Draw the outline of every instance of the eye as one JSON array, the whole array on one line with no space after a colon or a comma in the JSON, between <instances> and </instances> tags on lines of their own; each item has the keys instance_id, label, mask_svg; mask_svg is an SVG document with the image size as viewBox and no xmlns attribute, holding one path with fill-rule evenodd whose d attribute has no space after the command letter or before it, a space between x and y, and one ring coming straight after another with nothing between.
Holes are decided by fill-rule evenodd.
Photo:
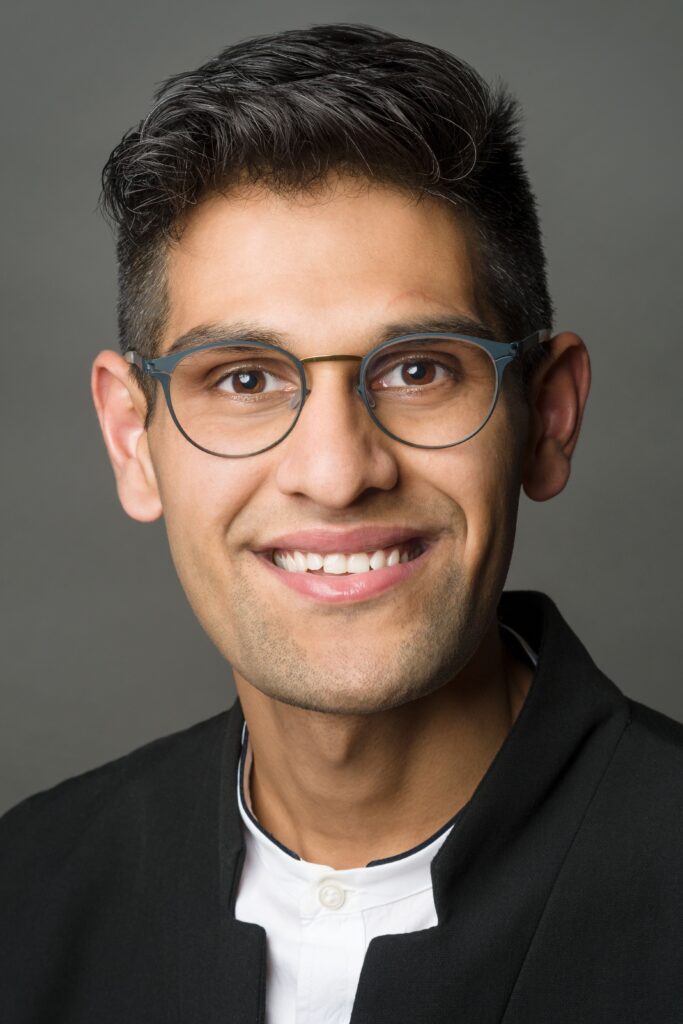
<instances>
[{"instance_id":1,"label":"eye","mask_svg":"<svg viewBox=\"0 0 683 1024\"><path fill-rule=\"evenodd\" d=\"M432 358L421 355L419 357L405 358L391 366L385 367L373 374L371 386L373 390L394 389L409 387L425 387L429 385L457 379L457 373L454 366L447 366Z\"/></svg>"},{"instance_id":2,"label":"eye","mask_svg":"<svg viewBox=\"0 0 683 1024\"><path fill-rule=\"evenodd\" d=\"M251 367L242 367L237 369L233 369L221 376L213 385L214 389L232 394L243 395L261 394L271 392L285 390L292 385L275 374L261 368Z\"/></svg>"}]
</instances>

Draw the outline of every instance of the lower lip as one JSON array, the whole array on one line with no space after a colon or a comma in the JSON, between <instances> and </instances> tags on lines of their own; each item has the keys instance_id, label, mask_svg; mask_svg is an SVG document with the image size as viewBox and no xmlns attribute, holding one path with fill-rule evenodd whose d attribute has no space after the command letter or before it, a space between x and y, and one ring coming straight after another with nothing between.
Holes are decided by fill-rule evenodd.
<instances>
[{"instance_id":1,"label":"lower lip","mask_svg":"<svg viewBox=\"0 0 683 1024\"><path fill-rule=\"evenodd\" d=\"M423 566L431 548L431 544L416 558L407 562L363 573L335 576L331 574L291 573L274 564L268 555L258 555L260 562L284 584L294 591L322 602L331 603L352 603L374 597L406 580Z\"/></svg>"}]
</instances>

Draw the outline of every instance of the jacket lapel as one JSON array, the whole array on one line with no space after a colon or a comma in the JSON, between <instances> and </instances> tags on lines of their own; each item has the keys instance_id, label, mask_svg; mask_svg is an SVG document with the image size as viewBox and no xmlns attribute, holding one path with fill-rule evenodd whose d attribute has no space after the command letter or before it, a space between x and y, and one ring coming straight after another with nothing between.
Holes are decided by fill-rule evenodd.
<instances>
[{"instance_id":1,"label":"jacket lapel","mask_svg":"<svg viewBox=\"0 0 683 1024\"><path fill-rule=\"evenodd\" d=\"M175 891L169 896L176 913L170 936L178 1024L258 1024L264 1020L266 945L264 929L257 925L238 921L234 918L234 901L244 853L241 825L236 799L236 773L243 716L237 700L229 712L211 720L212 731L205 736L206 744L204 770L193 779L193 811L182 818L186 823L183 841L179 844L175 872Z\"/></svg>"}]
</instances>

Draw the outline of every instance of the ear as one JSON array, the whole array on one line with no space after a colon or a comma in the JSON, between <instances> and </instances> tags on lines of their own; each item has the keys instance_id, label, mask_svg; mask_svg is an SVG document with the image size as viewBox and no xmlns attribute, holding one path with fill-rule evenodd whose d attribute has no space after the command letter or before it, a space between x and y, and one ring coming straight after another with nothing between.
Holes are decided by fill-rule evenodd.
<instances>
[{"instance_id":1,"label":"ear","mask_svg":"<svg viewBox=\"0 0 683 1024\"><path fill-rule=\"evenodd\" d=\"M531 382L530 393L531 414L523 464L522 485L528 497L536 501L546 501L561 492L569 479L571 458L577 442L591 379L590 359L585 344L579 336L571 332L561 332L546 343L550 350L550 355L538 368Z\"/></svg>"},{"instance_id":2,"label":"ear","mask_svg":"<svg viewBox=\"0 0 683 1024\"><path fill-rule=\"evenodd\" d=\"M144 428L146 401L144 394L132 375L130 366L117 352L105 350L99 353L93 364L91 376L91 390L105 444L115 475L119 499L127 514L138 521L147 522L158 519L163 513L160 495L149 449L148 436Z\"/></svg>"}]
</instances>

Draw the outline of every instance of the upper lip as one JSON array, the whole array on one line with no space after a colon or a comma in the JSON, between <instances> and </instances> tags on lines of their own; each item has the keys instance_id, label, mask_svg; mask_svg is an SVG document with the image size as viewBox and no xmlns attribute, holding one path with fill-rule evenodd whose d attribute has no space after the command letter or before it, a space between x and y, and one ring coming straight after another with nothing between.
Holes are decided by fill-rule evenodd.
<instances>
[{"instance_id":1,"label":"upper lip","mask_svg":"<svg viewBox=\"0 0 683 1024\"><path fill-rule=\"evenodd\" d=\"M265 542L256 549L257 552L266 552L274 550L305 551L323 554L372 551L397 545L412 539L427 540L427 532L415 527L373 526L364 526L341 531L330 531L322 528L298 531L280 535Z\"/></svg>"}]
</instances>

